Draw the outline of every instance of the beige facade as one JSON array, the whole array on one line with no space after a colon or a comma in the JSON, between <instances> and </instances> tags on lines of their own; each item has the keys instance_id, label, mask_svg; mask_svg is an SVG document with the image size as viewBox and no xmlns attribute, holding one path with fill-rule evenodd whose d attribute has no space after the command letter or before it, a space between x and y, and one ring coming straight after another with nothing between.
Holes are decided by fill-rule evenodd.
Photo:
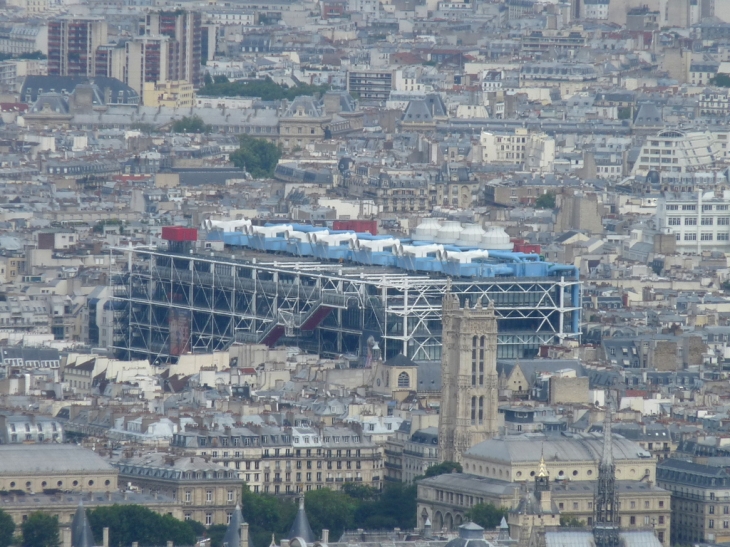
<instances>
[{"instance_id":1,"label":"beige facade","mask_svg":"<svg viewBox=\"0 0 730 547\"><path fill-rule=\"evenodd\" d=\"M120 482L130 483L136 487L165 495L181 503L184 520L195 520L206 525L227 524L240 498L243 481L238 478L238 472L202 458L185 456L179 457L156 453L121 460L116 464L119 470Z\"/></svg>"},{"instance_id":2,"label":"beige facade","mask_svg":"<svg viewBox=\"0 0 730 547\"><path fill-rule=\"evenodd\" d=\"M385 477L385 468L383 460L383 448L373 442L369 437L352 430L340 427L326 427L322 429L257 427L233 428L225 431L188 431L174 435L172 446L185 452L208 458L225 468L234 469L253 492L276 494L291 494L323 488L338 489L346 482L359 482L379 489Z\"/></svg>"},{"instance_id":3,"label":"beige facade","mask_svg":"<svg viewBox=\"0 0 730 547\"><path fill-rule=\"evenodd\" d=\"M175 108L190 108L194 106L195 98L194 90L192 84L185 81L166 81L157 83L153 82L145 82L143 85L143 102L144 106Z\"/></svg>"},{"instance_id":4,"label":"beige facade","mask_svg":"<svg viewBox=\"0 0 730 547\"><path fill-rule=\"evenodd\" d=\"M493 479L521 482L533 477L542 453L544 455L549 475L553 480L592 481L598 477L598 465L602 451L602 436L591 434L574 434L569 437L538 434L526 434L524 435L512 435L502 438L491 439L474 446L465 453L462 459L465 472ZM617 435L612 441L617 480L635 480L656 481L656 461L651 454L635 443Z\"/></svg>"},{"instance_id":5,"label":"beige facade","mask_svg":"<svg viewBox=\"0 0 730 547\"><path fill-rule=\"evenodd\" d=\"M46 490L61 490L73 492L106 492L116 490L118 471L93 451L70 444L10 444L0 446L0 490L9 492L16 491L22 495L42 492Z\"/></svg>"},{"instance_id":6,"label":"beige facade","mask_svg":"<svg viewBox=\"0 0 730 547\"><path fill-rule=\"evenodd\" d=\"M71 494L65 492L54 494L39 494L32 496L11 495L4 497L2 510L10 516L18 527L34 512L42 512L58 518L59 524L64 525L70 525L81 501L89 511L101 506L133 504L143 506L162 515L170 515L179 520L183 520L183 511L179 502L163 496L155 496L149 493L131 492L111 492L98 495L78 494Z\"/></svg>"},{"instance_id":7,"label":"beige facade","mask_svg":"<svg viewBox=\"0 0 730 547\"><path fill-rule=\"evenodd\" d=\"M513 509L518 507L525 492L522 483L487 479L464 473L442 475L418 481L418 525L430 519L435 530L453 530L467 520L466 513L477 503L491 503L499 507ZM670 493L664 489L639 481L619 481L616 483L620 505L620 525L622 531L653 529L664 546L669 547L669 531L671 524L671 512ZM560 516L573 517L591 526L593 517L593 501L596 489L595 481L579 484L569 481L558 484L552 483L550 500ZM519 526L529 526L529 522L512 520L510 528L517 524L515 532L519 532ZM524 487L532 488L531 478ZM535 473L537 468L533 467L531 472ZM549 526L549 520L543 524Z\"/></svg>"},{"instance_id":8,"label":"beige facade","mask_svg":"<svg viewBox=\"0 0 730 547\"><path fill-rule=\"evenodd\" d=\"M457 295L447 294L443 301L442 401L439 426L440 460L461 462L466 451L474 445L489 438L498 432L498 379L496 367L497 326L493 305L485 307L480 299L473 308L468 304L462 309Z\"/></svg>"}]
</instances>

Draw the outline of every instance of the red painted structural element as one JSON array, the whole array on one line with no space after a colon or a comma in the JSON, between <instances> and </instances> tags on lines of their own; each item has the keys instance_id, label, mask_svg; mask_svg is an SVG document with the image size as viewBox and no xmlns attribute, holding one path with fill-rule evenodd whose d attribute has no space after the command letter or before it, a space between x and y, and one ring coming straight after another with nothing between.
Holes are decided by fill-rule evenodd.
<instances>
[{"instance_id":1,"label":"red painted structural element","mask_svg":"<svg viewBox=\"0 0 730 547\"><path fill-rule=\"evenodd\" d=\"M351 230L358 233L363 233L368 232L372 235L377 235L377 221L373 220L335 220L333 223L333 230L339 231L340 230Z\"/></svg>"},{"instance_id":2,"label":"red painted structural element","mask_svg":"<svg viewBox=\"0 0 730 547\"><path fill-rule=\"evenodd\" d=\"M167 226L162 228L162 239L175 242L188 242L197 241L198 236L197 229L193 228L188 228L176 226Z\"/></svg>"}]
</instances>

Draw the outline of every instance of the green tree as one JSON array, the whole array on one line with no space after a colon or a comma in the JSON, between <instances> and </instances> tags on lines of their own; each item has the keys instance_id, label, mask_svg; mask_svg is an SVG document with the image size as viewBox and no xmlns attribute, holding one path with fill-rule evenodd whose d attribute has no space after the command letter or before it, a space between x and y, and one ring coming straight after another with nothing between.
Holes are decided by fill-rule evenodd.
<instances>
[{"instance_id":1,"label":"green tree","mask_svg":"<svg viewBox=\"0 0 730 547\"><path fill-rule=\"evenodd\" d=\"M42 512L36 512L31 514L21 527L24 547L58 547L60 544L58 518Z\"/></svg>"},{"instance_id":2,"label":"green tree","mask_svg":"<svg viewBox=\"0 0 730 547\"><path fill-rule=\"evenodd\" d=\"M227 530L228 526L223 524L209 526L207 530L205 531L206 537L210 538L211 542L210 547L223 547L223 539Z\"/></svg>"},{"instance_id":3,"label":"green tree","mask_svg":"<svg viewBox=\"0 0 730 547\"><path fill-rule=\"evenodd\" d=\"M97 543L101 541L104 527L108 527L110 545L129 545L133 542L138 542L141 547L165 545L167 541L172 541L176 545L192 545L196 539L196 535L192 526L187 522L180 521L169 515L161 515L139 505L114 505L100 507L88 512L88 518Z\"/></svg>"},{"instance_id":4,"label":"green tree","mask_svg":"<svg viewBox=\"0 0 730 547\"><path fill-rule=\"evenodd\" d=\"M210 74L209 72L206 72L204 76L204 86L208 86L213 84L213 79Z\"/></svg>"},{"instance_id":5,"label":"green tree","mask_svg":"<svg viewBox=\"0 0 730 547\"><path fill-rule=\"evenodd\" d=\"M461 464L457 462L449 461L445 461L441 463L430 467L426 470L425 475L426 478L454 472L462 473L463 471Z\"/></svg>"},{"instance_id":6,"label":"green tree","mask_svg":"<svg viewBox=\"0 0 730 547\"><path fill-rule=\"evenodd\" d=\"M8 547L11 545L13 538L13 534L15 530L15 525L11 517L4 511L0 510L0 547Z\"/></svg>"},{"instance_id":7,"label":"green tree","mask_svg":"<svg viewBox=\"0 0 730 547\"><path fill-rule=\"evenodd\" d=\"M467 519L472 521L486 529L494 529L499 525L503 517L507 516L507 509L497 507L493 504L489 503L480 503L473 506L466 514Z\"/></svg>"},{"instance_id":8,"label":"green tree","mask_svg":"<svg viewBox=\"0 0 730 547\"><path fill-rule=\"evenodd\" d=\"M276 535L277 540L282 538L289 530L296 514L297 506L293 501L279 498L272 495L255 493L251 492L248 486L244 484L241 503L243 517L249 525L249 532L252 544L256 546L269 545L272 532Z\"/></svg>"},{"instance_id":9,"label":"green tree","mask_svg":"<svg viewBox=\"0 0 730 547\"><path fill-rule=\"evenodd\" d=\"M316 536L320 537L322 529L328 529L333 538L339 538L345 530L352 529L355 522L354 518L358 502L343 492L324 488L307 492L305 499L307 513L311 527Z\"/></svg>"},{"instance_id":10,"label":"green tree","mask_svg":"<svg viewBox=\"0 0 730 547\"><path fill-rule=\"evenodd\" d=\"M726 74L718 74L710 80L710 84L720 87L730 87L730 75Z\"/></svg>"},{"instance_id":11,"label":"green tree","mask_svg":"<svg viewBox=\"0 0 730 547\"><path fill-rule=\"evenodd\" d=\"M258 139L245 135L241 137L239 149L230 154L229 159L238 168L244 169L255 178L269 178L273 176L274 170L281 156L281 151L278 146L263 139Z\"/></svg>"},{"instance_id":12,"label":"green tree","mask_svg":"<svg viewBox=\"0 0 730 547\"><path fill-rule=\"evenodd\" d=\"M172 132L177 133L209 133L212 129L210 125L206 125L202 119L198 116L194 115L189 117L186 116L179 120L175 120L172 125Z\"/></svg>"},{"instance_id":13,"label":"green tree","mask_svg":"<svg viewBox=\"0 0 730 547\"><path fill-rule=\"evenodd\" d=\"M555 194L551 192L546 193L541 195L537 198L535 205L537 209L555 209L556 204Z\"/></svg>"},{"instance_id":14,"label":"green tree","mask_svg":"<svg viewBox=\"0 0 730 547\"><path fill-rule=\"evenodd\" d=\"M568 514L560 515L560 527L585 527L585 522L573 516Z\"/></svg>"},{"instance_id":15,"label":"green tree","mask_svg":"<svg viewBox=\"0 0 730 547\"><path fill-rule=\"evenodd\" d=\"M225 76L216 76L211 84L207 84L198 91L198 95L218 97L224 96L257 97L265 101L286 100L292 100L298 96L307 95L322 94L328 90L328 86L318 86L306 84L301 84L291 87L278 84L269 78L230 82Z\"/></svg>"}]
</instances>

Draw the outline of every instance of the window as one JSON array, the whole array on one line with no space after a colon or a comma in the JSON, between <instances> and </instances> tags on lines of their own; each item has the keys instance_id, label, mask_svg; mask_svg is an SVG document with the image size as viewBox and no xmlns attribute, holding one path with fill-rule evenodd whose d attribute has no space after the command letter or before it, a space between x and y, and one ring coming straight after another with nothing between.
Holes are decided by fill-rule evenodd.
<instances>
[{"instance_id":1,"label":"window","mask_svg":"<svg viewBox=\"0 0 730 547\"><path fill-rule=\"evenodd\" d=\"M730 217L718 217L717 220L717 225L726 226L730 225Z\"/></svg>"},{"instance_id":2,"label":"window","mask_svg":"<svg viewBox=\"0 0 730 547\"><path fill-rule=\"evenodd\" d=\"M228 502L233 502L234 500L234 491L232 490L228 490L227 494L227 498Z\"/></svg>"},{"instance_id":3,"label":"window","mask_svg":"<svg viewBox=\"0 0 730 547\"><path fill-rule=\"evenodd\" d=\"M211 503L213 500L213 494L212 490L207 490L206 493L206 501L207 503Z\"/></svg>"},{"instance_id":4,"label":"window","mask_svg":"<svg viewBox=\"0 0 730 547\"><path fill-rule=\"evenodd\" d=\"M712 241L713 239L713 233L710 233L704 232L702 233L701 234L701 241Z\"/></svg>"},{"instance_id":5,"label":"window","mask_svg":"<svg viewBox=\"0 0 730 547\"><path fill-rule=\"evenodd\" d=\"M730 240L730 234L726 233L718 233L717 236L717 240L720 241L726 241Z\"/></svg>"},{"instance_id":6,"label":"window","mask_svg":"<svg viewBox=\"0 0 730 547\"><path fill-rule=\"evenodd\" d=\"M697 219L693 217L685 217L684 220L684 225L689 226L693 226L697 225Z\"/></svg>"},{"instance_id":7,"label":"window","mask_svg":"<svg viewBox=\"0 0 730 547\"><path fill-rule=\"evenodd\" d=\"M635 516L631 516L630 519L630 525L635 525L636 523L636 518Z\"/></svg>"},{"instance_id":8,"label":"window","mask_svg":"<svg viewBox=\"0 0 730 547\"><path fill-rule=\"evenodd\" d=\"M213 514L211 513L206 513L205 518L205 523L208 527L209 526L213 524Z\"/></svg>"},{"instance_id":9,"label":"window","mask_svg":"<svg viewBox=\"0 0 730 547\"><path fill-rule=\"evenodd\" d=\"M687 233L685 234L684 235L684 240L687 241L695 241L697 240L696 233Z\"/></svg>"},{"instance_id":10,"label":"window","mask_svg":"<svg viewBox=\"0 0 730 547\"><path fill-rule=\"evenodd\" d=\"M399 389L400 388L406 388L410 387L410 379L408 373L402 371L399 375L397 380Z\"/></svg>"},{"instance_id":11,"label":"window","mask_svg":"<svg viewBox=\"0 0 730 547\"><path fill-rule=\"evenodd\" d=\"M665 208L666 210L670 210L674 211L678 210L678 205L674 204L667 204Z\"/></svg>"},{"instance_id":12,"label":"window","mask_svg":"<svg viewBox=\"0 0 730 547\"><path fill-rule=\"evenodd\" d=\"M679 217L669 217L668 220L667 224L670 226L677 226L681 225L681 218Z\"/></svg>"},{"instance_id":13,"label":"window","mask_svg":"<svg viewBox=\"0 0 730 547\"><path fill-rule=\"evenodd\" d=\"M693 205L684 204L686 205L682 205L682 210L685 211L695 211L696 209L696 205L692 204Z\"/></svg>"},{"instance_id":14,"label":"window","mask_svg":"<svg viewBox=\"0 0 730 547\"><path fill-rule=\"evenodd\" d=\"M710 529L714 528L714 519L709 519L708 524L708 528L710 528Z\"/></svg>"},{"instance_id":15,"label":"window","mask_svg":"<svg viewBox=\"0 0 730 547\"><path fill-rule=\"evenodd\" d=\"M659 524L664 524L664 516L659 516L658 521Z\"/></svg>"}]
</instances>

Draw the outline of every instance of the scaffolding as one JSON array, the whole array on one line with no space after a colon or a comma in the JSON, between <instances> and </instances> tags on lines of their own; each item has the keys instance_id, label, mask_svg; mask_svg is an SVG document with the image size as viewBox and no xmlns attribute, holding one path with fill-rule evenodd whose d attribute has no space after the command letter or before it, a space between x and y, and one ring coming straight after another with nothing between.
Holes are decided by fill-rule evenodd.
<instances>
[{"instance_id":1,"label":"scaffolding","mask_svg":"<svg viewBox=\"0 0 730 547\"><path fill-rule=\"evenodd\" d=\"M272 255L248 253L244 256L184 253L146 247L114 249L126 259L114 261L118 268L111 276L114 322L113 350L119 358L145 358L154 363L174 363L184 353L201 353L227 349L232 343L292 344L327 357L349 355L361 365L367 365L369 347L377 340L386 359L401 353L416 361L441 361L441 300L446 291L456 293L464 304L480 299L493 302L498 320L498 358L528 358L534 356L540 346L580 337L581 281L560 276L536 278L507 277L454 279L441 275L418 275L382 267L354 267L339 263L297 259L272 260Z\"/></svg>"}]
</instances>

